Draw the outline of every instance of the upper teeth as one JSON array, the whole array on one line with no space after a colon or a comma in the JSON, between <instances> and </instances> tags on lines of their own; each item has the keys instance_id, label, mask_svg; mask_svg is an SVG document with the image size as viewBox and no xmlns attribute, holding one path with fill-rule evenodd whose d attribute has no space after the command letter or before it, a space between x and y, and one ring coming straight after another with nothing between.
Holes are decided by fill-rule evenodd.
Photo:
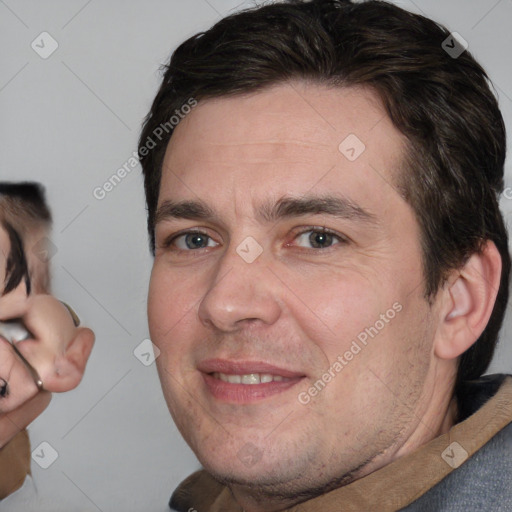
<instances>
[{"instance_id":1,"label":"upper teeth","mask_svg":"<svg viewBox=\"0 0 512 512\"><path fill-rule=\"evenodd\" d=\"M221 380L227 382L237 384L253 384L268 383L274 381L285 381L290 379L277 375L255 373L243 375L237 375L227 374L216 372L213 373L213 377Z\"/></svg>"}]
</instances>

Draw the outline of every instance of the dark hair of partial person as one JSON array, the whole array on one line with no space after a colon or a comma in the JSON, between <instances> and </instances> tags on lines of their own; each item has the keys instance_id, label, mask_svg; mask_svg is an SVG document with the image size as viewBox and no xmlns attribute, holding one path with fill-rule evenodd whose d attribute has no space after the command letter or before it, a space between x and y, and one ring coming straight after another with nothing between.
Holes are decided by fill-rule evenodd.
<instances>
[{"instance_id":1,"label":"dark hair of partial person","mask_svg":"<svg viewBox=\"0 0 512 512\"><path fill-rule=\"evenodd\" d=\"M454 59L441 46L451 34L446 28L423 16L411 13L384 1L372 0L354 3L348 0L289 0L242 11L219 21L210 29L186 40L175 50L163 71L163 81L144 123L139 142L139 152L144 178L151 250L155 250L154 226L164 154L173 130L163 136L149 153L141 151L149 137L192 97L197 101L254 92L276 84L297 80L332 87L362 86L375 91L394 125L408 140L402 167L396 174L396 188L413 209L420 227L426 298L430 303L451 270L462 268L472 254L479 253L487 239L495 243L502 260L502 274L498 294L488 325L475 344L460 357L455 392L459 392L462 382L480 377L488 367L493 356L507 303L510 268L507 233L498 203L504 185L503 178L506 144L505 125L486 73L467 50Z\"/></svg>"},{"instance_id":2,"label":"dark hair of partial person","mask_svg":"<svg viewBox=\"0 0 512 512\"><path fill-rule=\"evenodd\" d=\"M35 223L47 224L51 222L51 215L46 203L44 189L39 183L31 182L0 182L0 221L9 236L11 248L6 260L6 277L2 292L3 296L13 290L24 280L28 295L31 291L31 282L22 235L15 225L31 224Z\"/></svg>"}]
</instances>

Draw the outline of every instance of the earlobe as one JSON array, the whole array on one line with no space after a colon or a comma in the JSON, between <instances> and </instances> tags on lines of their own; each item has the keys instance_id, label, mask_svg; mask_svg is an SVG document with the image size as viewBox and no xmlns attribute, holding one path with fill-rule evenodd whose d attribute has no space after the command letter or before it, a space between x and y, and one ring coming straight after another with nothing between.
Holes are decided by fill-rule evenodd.
<instances>
[{"instance_id":1,"label":"earlobe","mask_svg":"<svg viewBox=\"0 0 512 512\"><path fill-rule=\"evenodd\" d=\"M455 359L473 345L483 332L490 318L496 299L500 284L502 264L500 255L493 241L487 241L481 252L473 254L468 260L462 269L458 270L447 283L442 292L443 296L439 319L439 326L434 348L435 354L442 359Z\"/></svg>"}]
</instances>

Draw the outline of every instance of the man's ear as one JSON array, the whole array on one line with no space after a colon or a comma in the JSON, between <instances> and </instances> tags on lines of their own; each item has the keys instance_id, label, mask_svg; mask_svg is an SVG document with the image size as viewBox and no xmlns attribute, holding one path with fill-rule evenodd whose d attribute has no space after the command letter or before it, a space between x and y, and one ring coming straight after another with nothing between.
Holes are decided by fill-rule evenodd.
<instances>
[{"instance_id":1,"label":"man's ear","mask_svg":"<svg viewBox=\"0 0 512 512\"><path fill-rule=\"evenodd\" d=\"M79 328L75 336L64 351L55 358L53 365L46 365L40 374L43 384L45 390L52 392L65 392L73 389L77 387L81 380L85 371L86 365L94 344L94 332L87 328Z\"/></svg>"},{"instance_id":2,"label":"man's ear","mask_svg":"<svg viewBox=\"0 0 512 512\"><path fill-rule=\"evenodd\" d=\"M480 336L487 325L495 303L500 284L502 266L501 257L494 243L488 239L480 253L473 254L462 268L452 274L443 288L438 330L434 346L434 352L440 359L455 359L471 347Z\"/></svg>"}]
</instances>

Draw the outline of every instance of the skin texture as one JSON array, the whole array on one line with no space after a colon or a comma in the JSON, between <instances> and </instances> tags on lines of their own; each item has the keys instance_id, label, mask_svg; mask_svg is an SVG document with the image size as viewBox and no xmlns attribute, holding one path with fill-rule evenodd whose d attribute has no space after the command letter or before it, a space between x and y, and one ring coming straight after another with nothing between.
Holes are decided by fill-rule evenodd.
<instances>
[{"instance_id":1,"label":"skin texture","mask_svg":"<svg viewBox=\"0 0 512 512\"><path fill-rule=\"evenodd\" d=\"M386 116L375 95L366 89L329 89L315 84L287 83L247 95L203 101L178 125L166 151L158 206L168 201L203 200L217 215L207 219L176 219L161 215L155 231L157 247L149 292L148 314L152 339L161 351L157 364L165 397L176 424L204 467L229 487L246 512L280 510L372 472L451 428L456 412L451 394L456 372L456 357L477 339L492 308L495 292L472 284L478 271L494 286L501 268L496 249L490 244L486 261L475 258L457 297L449 287L463 278L458 271L430 307L424 298L419 229L412 209L393 187L406 141ZM219 399L211 394L199 366L212 357L233 361L264 362L301 375L295 384L280 393L247 403ZM306 195L345 197L371 215L372 222L312 213L266 222L257 215L260 204L289 196L301 198ZM298 400L350 347L364 329L374 325L395 303L401 308L326 385L305 406ZM367 148L352 162L337 148L349 134L355 134ZM264 250L254 262L248 264L235 250L250 235ZM198 230L205 234L204 244L187 245L183 236L168 244L168 240L183 230ZM319 249L310 230L324 227L336 234ZM447 322L446 317L457 305L461 296L459 315ZM242 455L249 450L254 455L250 464Z\"/></svg>"},{"instance_id":2,"label":"skin texture","mask_svg":"<svg viewBox=\"0 0 512 512\"><path fill-rule=\"evenodd\" d=\"M8 394L0 400L0 448L10 441L17 433L33 421L49 405L53 392L61 392L71 390L79 384L84 373L86 364L94 343L94 333L89 329L75 326L67 308L58 300L40 290L40 284L45 281L48 270L30 251L27 255L30 269L34 272L32 276L39 286L35 286L35 291L28 296L24 280L13 290L7 294L0 296L0 322L20 318L34 337L16 343L17 348L35 369L43 381L44 391L38 389L26 365L14 351L10 343L0 336L0 377L8 382ZM0 284L5 282L5 263L10 251L10 242L6 231L0 227Z\"/></svg>"}]
</instances>

